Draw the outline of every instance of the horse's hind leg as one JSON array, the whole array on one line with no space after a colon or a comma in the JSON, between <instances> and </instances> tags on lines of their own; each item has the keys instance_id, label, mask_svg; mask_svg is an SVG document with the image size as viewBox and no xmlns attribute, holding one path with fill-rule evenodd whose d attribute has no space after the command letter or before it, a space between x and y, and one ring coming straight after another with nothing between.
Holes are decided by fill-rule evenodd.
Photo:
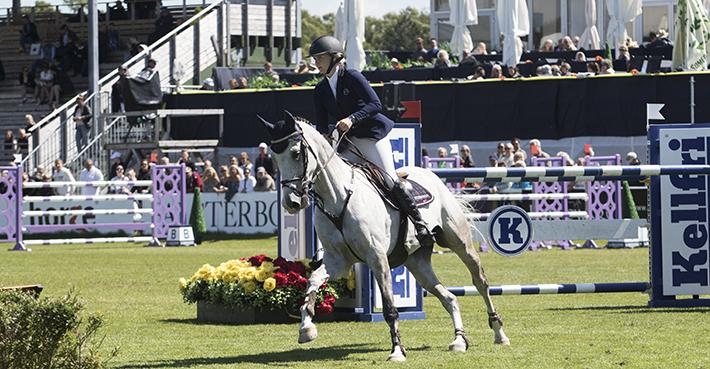
<instances>
[{"instance_id":1,"label":"horse's hind leg","mask_svg":"<svg viewBox=\"0 0 710 369\"><path fill-rule=\"evenodd\" d=\"M382 255L378 258L373 258L369 260L368 265L372 270L375 277L379 285L383 306L382 310L384 318L389 326L390 330L392 349L388 359L390 361L406 361L406 351L401 342L398 327L398 319L399 315L394 302L392 287L392 279L390 270L386 255Z\"/></svg>"},{"instance_id":2,"label":"horse's hind leg","mask_svg":"<svg viewBox=\"0 0 710 369\"><path fill-rule=\"evenodd\" d=\"M506 345L510 344L509 340L502 329L503 321L497 313L493 305L489 290L489 285L480 262L480 259L470 242L461 246L451 248L459 257L464 263L471 274L473 283L486 304L488 315L489 326L494 330L494 343Z\"/></svg>"},{"instance_id":3,"label":"horse's hind leg","mask_svg":"<svg viewBox=\"0 0 710 369\"><path fill-rule=\"evenodd\" d=\"M431 265L431 255L432 247L422 247L409 257L405 263L408 269L414 276L419 283L430 293L437 297L450 315L454 326L454 339L449 346L450 351L465 352L469 346L469 342L465 333L457 298L442 285L436 276Z\"/></svg>"}]
</instances>

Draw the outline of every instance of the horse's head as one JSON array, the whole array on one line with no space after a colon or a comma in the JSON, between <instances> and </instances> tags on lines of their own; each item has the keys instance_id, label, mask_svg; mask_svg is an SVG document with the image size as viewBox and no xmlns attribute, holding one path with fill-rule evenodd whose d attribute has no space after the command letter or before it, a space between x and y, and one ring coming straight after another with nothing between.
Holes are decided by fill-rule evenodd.
<instances>
[{"instance_id":1,"label":"horse's head","mask_svg":"<svg viewBox=\"0 0 710 369\"><path fill-rule=\"evenodd\" d=\"M301 125L293 115L286 111L283 120L273 123L268 122L261 117L259 118L265 126L271 138L270 145L279 169L282 189L282 204L289 213L295 213L309 205L309 192L317 165L317 160L305 137Z\"/></svg>"}]
</instances>

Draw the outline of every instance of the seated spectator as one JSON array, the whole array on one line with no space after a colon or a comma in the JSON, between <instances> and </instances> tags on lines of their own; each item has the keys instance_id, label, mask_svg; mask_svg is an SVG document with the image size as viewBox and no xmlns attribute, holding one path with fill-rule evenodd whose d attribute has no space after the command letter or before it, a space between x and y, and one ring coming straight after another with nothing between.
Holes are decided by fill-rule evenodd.
<instances>
[{"instance_id":1,"label":"seated spectator","mask_svg":"<svg viewBox=\"0 0 710 369\"><path fill-rule=\"evenodd\" d=\"M23 17L24 24L23 25L19 32L20 34L19 42L20 44L20 52L29 53L31 45L35 43L39 42L40 38L39 38L36 25L34 23L26 13L21 17Z\"/></svg>"},{"instance_id":2,"label":"seated spectator","mask_svg":"<svg viewBox=\"0 0 710 369\"><path fill-rule=\"evenodd\" d=\"M103 181L104 177L102 172L97 168L93 164L93 159L86 159L84 162L84 167L81 171L79 176L79 180L83 182L88 182ZM86 196L91 195L97 194L99 192L97 186L81 186L81 194Z\"/></svg>"},{"instance_id":3,"label":"seated spectator","mask_svg":"<svg viewBox=\"0 0 710 369\"><path fill-rule=\"evenodd\" d=\"M474 74L467 77L467 79L472 80L483 80L485 77L485 70L483 67L479 66L474 69Z\"/></svg>"},{"instance_id":4,"label":"seated spectator","mask_svg":"<svg viewBox=\"0 0 710 369\"><path fill-rule=\"evenodd\" d=\"M427 51L424 47L423 44L423 40L420 36L415 39L415 49L412 53L410 59L416 61L425 61L427 56Z\"/></svg>"},{"instance_id":5,"label":"seated spectator","mask_svg":"<svg viewBox=\"0 0 710 369\"><path fill-rule=\"evenodd\" d=\"M434 68L447 68L451 66L451 63L449 59L449 55L447 51L445 50L440 50L438 53L436 58L434 62Z\"/></svg>"},{"instance_id":6,"label":"seated spectator","mask_svg":"<svg viewBox=\"0 0 710 369\"><path fill-rule=\"evenodd\" d=\"M17 151L17 140L16 140L12 130L6 130L4 137L3 146L3 157L12 157Z\"/></svg>"},{"instance_id":7,"label":"seated spectator","mask_svg":"<svg viewBox=\"0 0 710 369\"><path fill-rule=\"evenodd\" d=\"M69 169L65 167L63 161L60 159L56 159L54 163L53 173L52 176L52 180L56 182L76 182L74 177ZM74 187L70 185L55 188L56 195L70 195L74 193Z\"/></svg>"},{"instance_id":8,"label":"seated spectator","mask_svg":"<svg viewBox=\"0 0 710 369\"><path fill-rule=\"evenodd\" d=\"M229 89L238 89L239 87L239 83L237 79L233 78L228 81L229 87Z\"/></svg>"},{"instance_id":9,"label":"seated spectator","mask_svg":"<svg viewBox=\"0 0 710 369\"><path fill-rule=\"evenodd\" d=\"M546 77L552 76L552 69L550 65L546 64L538 67L536 73L537 76Z\"/></svg>"},{"instance_id":10,"label":"seated spectator","mask_svg":"<svg viewBox=\"0 0 710 369\"><path fill-rule=\"evenodd\" d=\"M585 54L583 52L579 51L576 53L575 54L575 61L587 62L586 61L587 59Z\"/></svg>"},{"instance_id":11,"label":"seated spectator","mask_svg":"<svg viewBox=\"0 0 710 369\"><path fill-rule=\"evenodd\" d=\"M276 190L275 183L272 176L270 175L264 167L258 167L256 174L256 182L253 190L256 192L267 192Z\"/></svg>"},{"instance_id":12,"label":"seated spectator","mask_svg":"<svg viewBox=\"0 0 710 369\"><path fill-rule=\"evenodd\" d=\"M668 39L668 33L663 29L659 29L658 33L653 33L649 36L654 36L646 46L648 48L655 48L672 47L674 43Z\"/></svg>"},{"instance_id":13,"label":"seated spectator","mask_svg":"<svg viewBox=\"0 0 710 369\"><path fill-rule=\"evenodd\" d=\"M246 89L250 86L246 77L242 76L243 77L239 77L238 82L238 89Z\"/></svg>"},{"instance_id":14,"label":"seated spectator","mask_svg":"<svg viewBox=\"0 0 710 369\"><path fill-rule=\"evenodd\" d=\"M542 44L539 49L540 52L554 52L554 44L552 40L550 39L546 39Z\"/></svg>"},{"instance_id":15,"label":"seated spectator","mask_svg":"<svg viewBox=\"0 0 710 369\"><path fill-rule=\"evenodd\" d=\"M45 104L49 104L50 100L53 90L55 75L54 71L50 67L49 63L43 63L38 78L35 83L40 87L39 99L36 105Z\"/></svg>"},{"instance_id":16,"label":"seated spectator","mask_svg":"<svg viewBox=\"0 0 710 369\"><path fill-rule=\"evenodd\" d=\"M214 84L214 80L211 78L205 78L207 79L203 80L202 87L201 86L200 90L214 91L215 86Z\"/></svg>"},{"instance_id":17,"label":"seated spectator","mask_svg":"<svg viewBox=\"0 0 710 369\"><path fill-rule=\"evenodd\" d=\"M29 136L24 128L20 128L22 129L18 129L17 144L16 153L21 154L22 158L26 157L29 151Z\"/></svg>"},{"instance_id":18,"label":"seated spectator","mask_svg":"<svg viewBox=\"0 0 710 369\"><path fill-rule=\"evenodd\" d=\"M304 59L300 61L298 66L294 71L295 73L300 74L306 74L317 73L317 68L316 68L312 57L307 58L309 59Z\"/></svg>"},{"instance_id":19,"label":"seated spectator","mask_svg":"<svg viewBox=\"0 0 710 369\"><path fill-rule=\"evenodd\" d=\"M241 183L241 188L240 192L245 193L252 192L254 191L254 187L256 183L256 178L251 174L251 170L250 168L246 168L245 170L244 168L244 175L243 179Z\"/></svg>"},{"instance_id":20,"label":"seated spectator","mask_svg":"<svg viewBox=\"0 0 710 369\"><path fill-rule=\"evenodd\" d=\"M201 175L203 184L204 192L221 192L221 183L219 178L215 169L211 167L206 167Z\"/></svg>"},{"instance_id":21,"label":"seated spectator","mask_svg":"<svg viewBox=\"0 0 710 369\"><path fill-rule=\"evenodd\" d=\"M482 42L479 42L476 47L475 47L471 53L473 55L487 55L488 53L486 43Z\"/></svg>"},{"instance_id":22,"label":"seated spectator","mask_svg":"<svg viewBox=\"0 0 710 369\"><path fill-rule=\"evenodd\" d=\"M503 77L502 66L499 64L494 64L491 69L491 73L490 78L494 78L499 79L502 77Z\"/></svg>"},{"instance_id":23,"label":"seated spectator","mask_svg":"<svg viewBox=\"0 0 710 369\"><path fill-rule=\"evenodd\" d=\"M510 78L522 78L522 75L520 74L518 69L517 66L508 66L508 74Z\"/></svg>"},{"instance_id":24,"label":"seated spectator","mask_svg":"<svg viewBox=\"0 0 710 369\"><path fill-rule=\"evenodd\" d=\"M459 65L464 65L471 64L475 65L479 64L478 60L472 54L467 51L463 50L462 57L460 61L459 60Z\"/></svg>"},{"instance_id":25,"label":"seated spectator","mask_svg":"<svg viewBox=\"0 0 710 369\"><path fill-rule=\"evenodd\" d=\"M636 153L632 151L632 152L627 153L626 157L627 163L627 165L641 165L641 163Z\"/></svg>"},{"instance_id":26,"label":"seated spectator","mask_svg":"<svg viewBox=\"0 0 710 369\"><path fill-rule=\"evenodd\" d=\"M572 75L571 71L571 67L569 63L565 62L564 62L562 63L561 63L559 68L560 70L560 76L567 76Z\"/></svg>"},{"instance_id":27,"label":"seated spectator","mask_svg":"<svg viewBox=\"0 0 710 369\"><path fill-rule=\"evenodd\" d=\"M561 70L559 65L553 64L554 65L550 65L551 73L552 76L561 76Z\"/></svg>"},{"instance_id":28,"label":"seated spectator","mask_svg":"<svg viewBox=\"0 0 710 369\"><path fill-rule=\"evenodd\" d=\"M599 74L600 71L599 66L600 65L595 62L588 62L587 65L587 73L597 75L595 74Z\"/></svg>"},{"instance_id":29,"label":"seated spectator","mask_svg":"<svg viewBox=\"0 0 710 369\"><path fill-rule=\"evenodd\" d=\"M559 51L576 51L577 49L574 44L572 40L569 36L566 36L562 38L561 45L561 50Z\"/></svg>"},{"instance_id":30,"label":"seated spectator","mask_svg":"<svg viewBox=\"0 0 710 369\"><path fill-rule=\"evenodd\" d=\"M433 62L435 59L439 58L439 52L441 51L438 47L438 43L437 39L431 37L430 42L430 48L427 52L426 59ZM448 57L448 52L447 55Z\"/></svg>"},{"instance_id":31,"label":"seated spectator","mask_svg":"<svg viewBox=\"0 0 710 369\"><path fill-rule=\"evenodd\" d=\"M30 177L30 181L39 182L50 182L52 178L45 170L44 166L38 165L35 170L35 171ZM50 187L43 187L36 190L35 195L40 196L49 196L53 195L53 189Z\"/></svg>"},{"instance_id":32,"label":"seated spectator","mask_svg":"<svg viewBox=\"0 0 710 369\"><path fill-rule=\"evenodd\" d=\"M240 185L243 177L240 173L241 169L236 165L229 165L229 172L226 180L222 183L225 188L226 186L225 197L225 201L230 201L234 195L240 191Z\"/></svg>"},{"instance_id":33,"label":"seated spectator","mask_svg":"<svg viewBox=\"0 0 710 369\"><path fill-rule=\"evenodd\" d=\"M391 66L393 70L403 70L404 68L402 64L400 63L398 59L393 57L393 58L390 59L390 66Z\"/></svg>"},{"instance_id":34,"label":"seated spectator","mask_svg":"<svg viewBox=\"0 0 710 369\"><path fill-rule=\"evenodd\" d=\"M127 195L132 193L131 188L132 190L132 185L124 184L118 184L116 185L111 185L109 192L113 194L122 194ZM129 180L122 165L118 165L115 169L117 173L110 180L114 182L119 181L127 181Z\"/></svg>"},{"instance_id":35,"label":"seated spectator","mask_svg":"<svg viewBox=\"0 0 710 369\"><path fill-rule=\"evenodd\" d=\"M265 64L264 62L264 70L263 75L270 77L272 80L278 82L280 79L278 73L273 70L273 66L270 62L266 62Z\"/></svg>"},{"instance_id":36,"label":"seated spectator","mask_svg":"<svg viewBox=\"0 0 710 369\"><path fill-rule=\"evenodd\" d=\"M614 74L615 72L611 60L607 59L603 59L599 64L600 70L598 74L602 75L609 74Z\"/></svg>"},{"instance_id":37,"label":"seated spectator","mask_svg":"<svg viewBox=\"0 0 710 369\"><path fill-rule=\"evenodd\" d=\"M35 102L39 96L39 89L36 89L37 86L35 81L34 74L31 72L29 67L25 66L20 73L18 80L20 85L23 86L22 90L21 103L25 103L28 99L27 95L33 95Z\"/></svg>"}]
</instances>

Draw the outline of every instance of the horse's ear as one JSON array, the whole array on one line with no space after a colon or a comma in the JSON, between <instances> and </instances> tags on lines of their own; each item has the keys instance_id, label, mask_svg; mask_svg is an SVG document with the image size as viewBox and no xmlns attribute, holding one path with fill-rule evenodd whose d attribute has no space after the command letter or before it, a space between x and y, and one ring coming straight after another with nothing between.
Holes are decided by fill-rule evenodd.
<instances>
[{"instance_id":1,"label":"horse's ear","mask_svg":"<svg viewBox=\"0 0 710 369\"><path fill-rule=\"evenodd\" d=\"M284 121L286 125L286 127L291 128L295 130L296 123L296 119L288 110L284 110Z\"/></svg>"},{"instance_id":2,"label":"horse's ear","mask_svg":"<svg viewBox=\"0 0 710 369\"><path fill-rule=\"evenodd\" d=\"M265 126L269 132L271 135L271 133L275 127L273 124L265 120L264 118L257 114L257 116L259 119Z\"/></svg>"}]
</instances>

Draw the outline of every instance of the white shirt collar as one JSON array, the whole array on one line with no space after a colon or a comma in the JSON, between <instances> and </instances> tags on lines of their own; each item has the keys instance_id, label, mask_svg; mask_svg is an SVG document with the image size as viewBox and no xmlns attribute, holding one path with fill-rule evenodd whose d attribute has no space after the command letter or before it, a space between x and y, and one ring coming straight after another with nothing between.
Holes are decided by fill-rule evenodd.
<instances>
[{"instance_id":1,"label":"white shirt collar","mask_svg":"<svg viewBox=\"0 0 710 369\"><path fill-rule=\"evenodd\" d=\"M326 77L330 86L331 91L333 94L334 99L337 99L337 96L336 89L339 75L340 65L336 65L334 68L335 70L334 74L330 77Z\"/></svg>"}]
</instances>

